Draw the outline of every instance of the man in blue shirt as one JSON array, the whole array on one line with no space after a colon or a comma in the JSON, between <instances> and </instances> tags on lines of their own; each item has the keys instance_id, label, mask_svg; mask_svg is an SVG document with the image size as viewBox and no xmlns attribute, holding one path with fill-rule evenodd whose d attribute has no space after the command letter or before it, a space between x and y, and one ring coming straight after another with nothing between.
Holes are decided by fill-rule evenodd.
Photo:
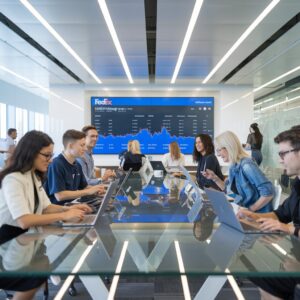
<instances>
[{"instance_id":1,"label":"man in blue shirt","mask_svg":"<svg viewBox=\"0 0 300 300\"><path fill-rule=\"evenodd\" d=\"M52 203L58 204L62 205L75 199L84 196L96 194L101 194L105 192L104 186L99 185L91 186L88 185L80 165L76 160L76 158L80 157L84 154L85 148L85 134L82 132L74 130L69 130L64 133L63 138L64 151L57 157L53 161L48 168L47 180L44 186L47 193Z\"/></svg>"},{"instance_id":2,"label":"man in blue shirt","mask_svg":"<svg viewBox=\"0 0 300 300\"><path fill-rule=\"evenodd\" d=\"M96 178L95 174L94 161L93 157L92 156L92 151L95 146L98 139L98 133L95 126L91 125L86 125L88 126L83 127L82 131L85 135L86 139L85 140L86 151L84 152L83 156L76 159L77 161L81 166L86 180L89 185L96 185L102 182L103 181L107 181L109 177L115 177L115 173L111 170L107 169L104 174L101 178Z\"/></svg>"}]
</instances>

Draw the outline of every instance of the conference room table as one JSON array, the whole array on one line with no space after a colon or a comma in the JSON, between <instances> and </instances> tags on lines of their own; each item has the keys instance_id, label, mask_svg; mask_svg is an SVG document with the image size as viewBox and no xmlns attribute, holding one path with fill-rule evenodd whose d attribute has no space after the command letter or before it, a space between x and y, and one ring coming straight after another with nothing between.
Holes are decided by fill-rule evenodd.
<instances>
[{"instance_id":1,"label":"conference room table","mask_svg":"<svg viewBox=\"0 0 300 300\"><path fill-rule=\"evenodd\" d=\"M189 183L186 179L176 178L168 175L162 178L145 178L134 173L123 186L113 200L114 208L102 215L100 227L94 228L73 227L68 229L56 226L48 226L34 229L0 246L1 263L0 268L0 277L19 277L60 275L72 282L73 275L78 275L93 299L113 299L120 277L144 278L151 277L180 278L185 299L214 299L230 275L241 277L283 277L300 275L300 244L297 238L283 234L243 234L226 226L219 225L208 200L201 202L200 210L193 202L197 202L193 191L189 190ZM204 283L196 293L189 289L189 278L202 277L206 279ZM111 284L109 290L102 279L111 276ZM196 206L197 214L193 221L188 215ZM67 284L59 291L63 294L68 288Z\"/></svg>"}]
</instances>

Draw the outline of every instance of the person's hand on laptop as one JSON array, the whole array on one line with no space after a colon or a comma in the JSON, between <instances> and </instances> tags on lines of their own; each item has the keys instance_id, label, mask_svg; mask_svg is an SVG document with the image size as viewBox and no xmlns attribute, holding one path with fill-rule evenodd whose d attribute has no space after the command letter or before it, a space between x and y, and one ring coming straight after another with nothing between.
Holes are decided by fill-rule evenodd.
<instances>
[{"instance_id":1,"label":"person's hand on laptop","mask_svg":"<svg viewBox=\"0 0 300 300\"><path fill-rule=\"evenodd\" d=\"M85 212L83 210L74 208L71 208L63 212L64 215L62 221L66 222L64 221L78 222L84 218Z\"/></svg>"},{"instance_id":2,"label":"person's hand on laptop","mask_svg":"<svg viewBox=\"0 0 300 300\"><path fill-rule=\"evenodd\" d=\"M96 194L100 195L105 193L106 191L106 190L105 186L100 184L101 185L89 186L84 190L87 192L87 195L92 195Z\"/></svg>"},{"instance_id":3,"label":"person's hand on laptop","mask_svg":"<svg viewBox=\"0 0 300 300\"><path fill-rule=\"evenodd\" d=\"M70 205L70 209L78 209L84 211L84 213L89 214L87 213L92 213L92 211L93 211L91 207L86 204L82 203L84 204L75 204L71 206Z\"/></svg>"},{"instance_id":4,"label":"person's hand on laptop","mask_svg":"<svg viewBox=\"0 0 300 300\"><path fill-rule=\"evenodd\" d=\"M269 218L259 218L258 217L257 222L260 223L260 229L264 231L281 231L289 234L293 234L293 226L286 224L283 223L278 220L273 219Z\"/></svg>"},{"instance_id":5,"label":"person's hand on laptop","mask_svg":"<svg viewBox=\"0 0 300 300\"><path fill-rule=\"evenodd\" d=\"M237 214L236 214L239 219L246 219L250 220L254 221L252 220L256 220L260 217L258 216L253 212L245 208L242 208L242 207L238 210Z\"/></svg>"},{"instance_id":6,"label":"person's hand on laptop","mask_svg":"<svg viewBox=\"0 0 300 300\"><path fill-rule=\"evenodd\" d=\"M114 171L110 169L106 169L102 177L103 182L104 181L108 181L107 180L112 177L116 177L116 175Z\"/></svg>"}]
</instances>

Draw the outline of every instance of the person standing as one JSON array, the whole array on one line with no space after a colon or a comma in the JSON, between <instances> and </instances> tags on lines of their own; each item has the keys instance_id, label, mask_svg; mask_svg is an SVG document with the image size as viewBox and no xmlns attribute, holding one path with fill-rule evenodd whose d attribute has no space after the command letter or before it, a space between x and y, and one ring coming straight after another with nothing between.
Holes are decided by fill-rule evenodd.
<instances>
[{"instance_id":1,"label":"person standing","mask_svg":"<svg viewBox=\"0 0 300 300\"><path fill-rule=\"evenodd\" d=\"M83 126L82 131L85 135L85 144L86 150L83 155L84 156L78 157L76 158L77 162L81 165L83 173L88 184L89 185L94 186L92 185L97 185L103 181L107 181L109 177L115 177L115 173L111 170L107 169L101 178L96 178L95 173L94 160L92 155L92 151L95 146L98 139L98 133L95 126L91 125L88 125L84 127Z\"/></svg>"},{"instance_id":2,"label":"person standing","mask_svg":"<svg viewBox=\"0 0 300 300\"><path fill-rule=\"evenodd\" d=\"M261 151L263 140L263 136L260 131L257 123L252 123L249 128L250 132L247 138L246 149L251 149L251 155L258 165L258 167L261 163L263 159L262 153Z\"/></svg>"},{"instance_id":3,"label":"person standing","mask_svg":"<svg viewBox=\"0 0 300 300\"><path fill-rule=\"evenodd\" d=\"M7 132L7 136L5 140L6 147L6 151L7 151L5 154L4 161L6 166L8 165L10 158L12 154L15 149L16 145L17 131L15 128L9 128Z\"/></svg>"}]
</instances>

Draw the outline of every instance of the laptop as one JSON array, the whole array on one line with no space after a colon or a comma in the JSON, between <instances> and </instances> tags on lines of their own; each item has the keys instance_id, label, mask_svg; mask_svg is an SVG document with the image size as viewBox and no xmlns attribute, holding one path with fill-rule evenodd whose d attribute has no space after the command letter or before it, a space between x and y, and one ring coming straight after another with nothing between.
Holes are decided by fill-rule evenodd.
<instances>
[{"instance_id":1,"label":"laptop","mask_svg":"<svg viewBox=\"0 0 300 300\"><path fill-rule=\"evenodd\" d=\"M100 220L103 213L104 213L107 206L108 205L113 193L115 190L118 184L118 180L116 180L110 184L102 201L100 206L99 207L97 214L93 214L85 215L83 219L81 221L77 222L60 222L61 226L66 227L93 227L98 223L100 223Z\"/></svg>"},{"instance_id":2,"label":"laptop","mask_svg":"<svg viewBox=\"0 0 300 300\"><path fill-rule=\"evenodd\" d=\"M219 222L237 230L243 233L253 233L255 234L260 233L269 234L280 233L280 231L264 231L259 228L259 223L254 220L245 219L239 220L235 213L233 208L229 201L227 200L226 195L222 192L212 189L208 188L204 188L205 191L213 207L214 211L217 215L219 219Z\"/></svg>"},{"instance_id":3,"label":"laptop","mask_svg":"<svg viewBox=\"0 0 300 300\"><path fill-rule=\"evenodd\" d=\"M164 172L164 173L168 173L167 172L162 162L163 161L150 161L150 163L152 167L153 171L160 170Z\"/></svg>"}]
</instances>

